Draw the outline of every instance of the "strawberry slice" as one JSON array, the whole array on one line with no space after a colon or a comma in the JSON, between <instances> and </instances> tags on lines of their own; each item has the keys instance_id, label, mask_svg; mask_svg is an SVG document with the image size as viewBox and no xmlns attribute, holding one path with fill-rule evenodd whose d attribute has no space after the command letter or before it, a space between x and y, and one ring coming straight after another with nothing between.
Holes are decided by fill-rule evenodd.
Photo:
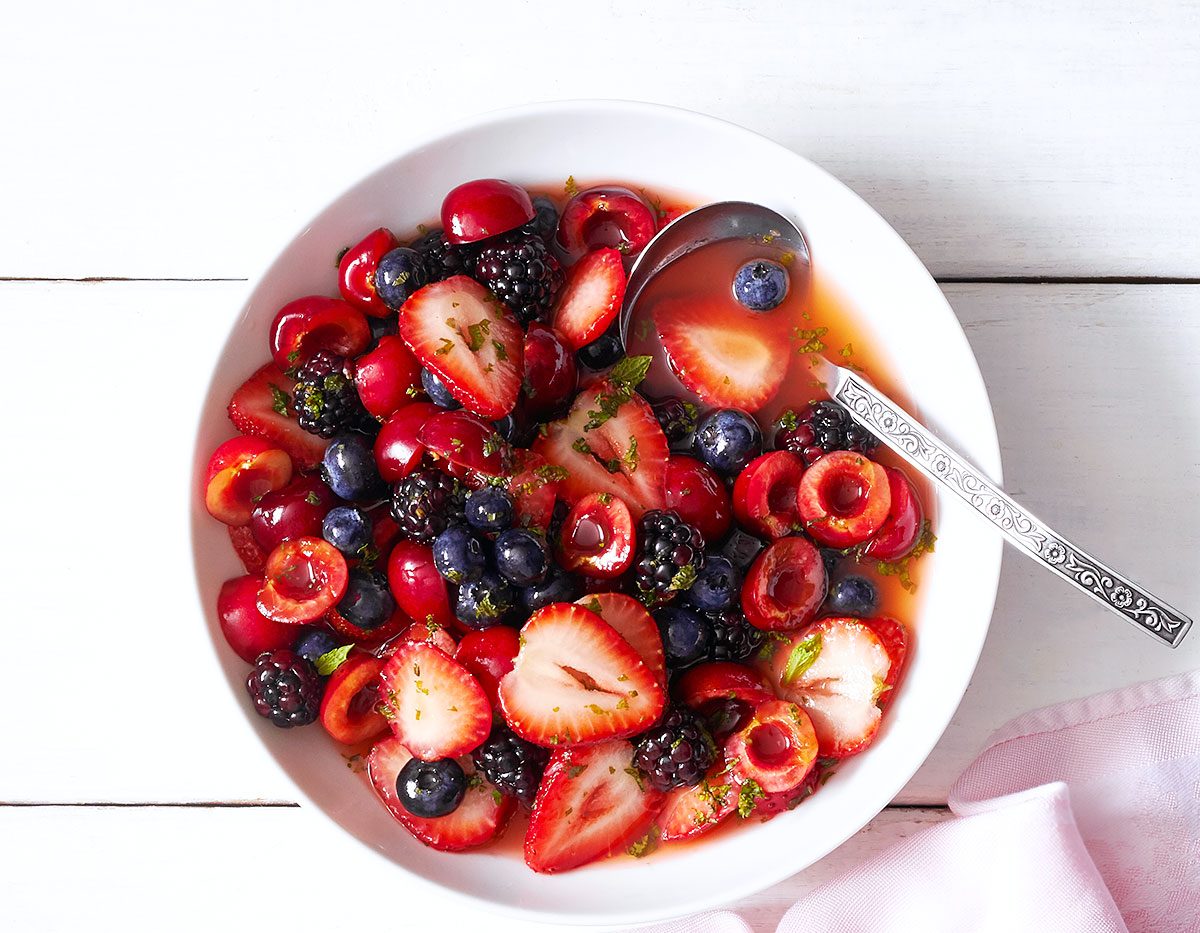
<instances>
[{"instance_id":1,"label":"strawberry slice","mask_svg":"<svg viewBox=\"0 0 1200 933\"><path fill-rule=\"evenodd\" d=\"M553 754L542 779L525 839L524 853L527 865L535 871L545 873L564 871L626 849L644 835L663 802L664 795L646 784L632 764L633 748L627 741L614 740L583 748L560 749Z\"/></svg>"},{"instance_id":2,"label":"strawberry slice","mask_svg":"<svg viewBox=\"0 0 1200 933\"><path fill-rule=\"evenodd\" d=\"M491 707L481 685L465 668L440 649L427 642L407 642L400 645L382 669L382 695L391 730L412 753L425 761L468 754L486 739L491 726Z\"/></svg>"},{"instance_id":3,"label":"strawberry slice","mask_svg":"<svg viewBox=\"0 0 1200 933\"><path fill-rule=\"evenodd\" d=\"M236 390L228 405L228 415L237 430L243 434L263 438L287 452L293 460L308 469L315 468L321 461L329 441L308 433L300 428L292 406L293 380L289 378L272 362L258 370Z\"/></svg>"},{"instance_id":4,"label":"strawberry slice","mask_svg":"<svg viewBox=\"0 0 1200 933\"><path fill-rule=\"evenodd\" d=\"M227 526L231 543L238 557L249 574L263 575L265 569L267 554L257 543L249 526Z\"/></svg>"},{"instance_id":5,"label":"strawberry slice","mask_svg":"<svg viewBox=\"0 0 1200 933\"><path fill-rule=\"evenodd\" d=\"M712 768L699 785L678 788L668 793L662 809L656 821L660 828L661 839L666 842L695 837L713 829L737 810L739 795L738 788L731 778L727 764L722 760Z\"/></svg>"},{"instance_id":6,"label":"strawberry slice","mask_svg":"<svg viewBox=\"0 0 1200 933\"><path fill-rule=\"evenodd\" d=\"M521 631L521 645L512 670L502 678L499 691L503 715L514 731L526 740L545 746L577 745L633 735L650 726L660 717L666 696L656 674L649 669L632 646L598 615L578 605L556 602L533 613Z\"/></svg>"},{"instance_id":7,"label":"strawberry slice","mask_svg":"<svg viewBox=\"0 0 1200 933\"><path fill-rule=\"evenodd\" d=\"M513 317L488 289L466 276L458 275L420 288L404 304L399 312L400 334L409 348L421 363L439 377L453 396L469 410L489 420L502 418L513 409L520 391L523 372L523 330Z\"/></svg>"},{"instance_id":8,"label":"strawberry slice","mask_svg":"<svg viewBox=\"0 0 1200 933\"><path fill-rule=\"evenodd\" d=\"M627 286L622 254L616 248L598 248L586 254L569 268L553 314L552 325L564 338L571 350L578 350L598 338L618 316Z\"/></svg>"},{"instance_id":9,"label":"strawberry slice","mask_svg":"<svg viewBox=\"0 0 1200 933\"><path fill-rule=\"evenodd\" d=\"M752 413L763 407L778 391L787 373L789 362L789 345L777 331L749 317L736 318L721 306L680 299L666 299L657 305L655 313L656 327L671 369L683 384L705 402L715 406L739 408Z\"/></svg>"},{"instance_id":10,"label":"strawberry slice","mask_svg":"<svg viewBox=\"0 0 1200 933\"><path fill-rule=\"evenodd\" d=\"M663 688L666 689L667 677L662 639L657 624L641 602L625 594L609 592L593 593L575 602L599 616L632 646Z\"/></svg>"},{"instance_id":11,"label":"strawberry slice","mask_svg":"<svg viewBox=\"0 0 1200 933\"><path fill-rule=\"evenodd\" d=\"M666 466L669 453L666 439L650 406L634 389L649 364L649 357L628 357L616 365L608 378L580 392L566 418L549 424L545 435L535 441L533 449L551 463L566 470L559 492L571 505L591 493L607 492L622 499L629 507L636 521L648 510L664 508L665 501Z\"/></svg>"},{"instance_id":12,"label":"strawberry slice","mask_svg":"<svg viewBox=\"0 0 1200 933\"><path fill-rule=\"evenodd\" d=\"M373 789L394 817L418 840L435 849L452 852L481 846L498 837L503 831L516 807L515 798L501 795L476 776L474 766L469 756L459 757L458 762L468 777L468 788L461 803L452 813L436 818L418 817L407 810L400 801L396 791L397 777L404 766L413 756L397 737L392 736L380 740L370 751L367 761L367 770Z\"/></svg>"},{"instance_id":13,"label":"strawberry slice","mask_svg":"<svg viewBox=\"0 0 1200 933\"><path fill-rule=\"evenodd\" d=\"M833 617L819 620L776 646L767 664L768 675L780 696L801 706L811 717L822 757L844 758L861 752L871 743L879 727L881 712L878 702L886 688L892 663L882 642L872 629L858 619Z\"/></svg>"},{"instance_id":14,"label":"strawberry slice","mask_svg":"<svg viewBox=\"0 0 1200 933\"><path fill-rule=\"evenodd\" d=\"M515 525L546 532L550 526L564 470L551 464L542 456L532 451L518 448L514 452L514 470L506 485L514 503Z\"/></svg>"},{"instance_id":15,"label":"strawberry slice","mask_svg":"<svg viewBox=\"0 0 1200 933\"><path fill-rule=\"evenodd\" d=\"M888 673L881 693L877 702L881 710L886 710L894 698L895 688L903 674L908 655L909 631L900 623L891 617L877 617L860 620L870 628L879 639L887 653L890 661Z\"/></svg>"}]
</instances>

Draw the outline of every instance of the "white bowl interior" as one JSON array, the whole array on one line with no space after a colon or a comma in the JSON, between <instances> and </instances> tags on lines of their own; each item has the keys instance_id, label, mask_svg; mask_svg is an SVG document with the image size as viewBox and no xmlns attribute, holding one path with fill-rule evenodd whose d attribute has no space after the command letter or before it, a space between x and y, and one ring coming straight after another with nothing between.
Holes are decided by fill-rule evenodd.
<instances>
[{"instance_id":1,"label":"white bowl interior","mask_svg":"<svg viewBox=\"0 0 1200 933\"><path fill-rule=\"evenodd\" d=\"M567 178L622 181L693 194L701 201L739 199L762 202L797 220L811 240L815 270L843 295L862 320L863 341L885 349L896 376L928 425L992 476L1000 477L999 452L991 410L974 356L938 287L906 245L874 211L837 181L791 151L734 125L674 109L625 103L583 102L536 106L489 116L413 149L341 195L294 238L255 285L220 357L201 412L194 463L198 475L215 445L233 434L223 408L235 387L268 357L267 326L282 303L306 293L336 294L333 260L339 249L381 224L402 233L436 216L443 193L466 178L497 176L540 186ZM909 780L939 739L966 689L989 624L1000 568L1001 541L952 496L938 496L938 551L924 559L915 652L904 684L872 749L844 764L820 793L792 812L641 860L619 858L557 877L538 876L524 867L516 842L469 854L442 854L421 846L393 821L319 728L286 732L275 729L240 703L264 744L308 801L368 847L360 857L390 859L399 868L491 908L558 923L633 923L680 915L741 898L799 871L829 852L875 816ZM199 595L221 665L240 702L246 665L225 646L213 611L221 582L242 572L223 528L205 514L194 478L189 488Z\"/></svg>"}]
</instances>

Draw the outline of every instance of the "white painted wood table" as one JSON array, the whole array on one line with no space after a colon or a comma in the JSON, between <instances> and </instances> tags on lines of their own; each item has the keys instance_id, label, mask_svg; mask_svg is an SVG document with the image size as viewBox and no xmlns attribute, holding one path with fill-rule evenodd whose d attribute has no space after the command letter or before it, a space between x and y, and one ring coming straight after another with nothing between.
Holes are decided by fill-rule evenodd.
<instances>
[{"instance_id":1,"label":"white painted wood table","mask_svg":"<svg viewBox=\"0 0 1200 933\"><path fill-rule=\"evenodd\" d=\"M530 2L423 3L209 5L190 13L169 4L7 4L0 39L0 396L5 407L0 575L4 594L0 734L0 929L22 930L253 928L279 908L298 879L258 860L311 838L319 818L292 804L288 782L240 727L224 685L194 676L210 648L194 602L183 506L195 408L213 356L238 308L246 279L332 194L442 122L512 103L589 95L651 100L712 112L773 136L839 175L890 220L942 282L980 361L996 410L1008 488L1042 516L1187 610L1200 607L1200 171L1200 6L1194 2L782 3L777 0L671 0L654 4ZM813 868L737 906L758 930L769 930L793 898L892 842L946 817L945 792L994 727L1031 707L1200 666L1200 636L1171 653L1010 553L984 657L953 724L916 778L870 826ZM314 874L286 925L292 930L343 929L363 908L365 891L389 895L393 929L521 929L426 898L404 899L405 882L394 874L365 878L316 858L298 863Z\"/></svg>"}]
</instances>

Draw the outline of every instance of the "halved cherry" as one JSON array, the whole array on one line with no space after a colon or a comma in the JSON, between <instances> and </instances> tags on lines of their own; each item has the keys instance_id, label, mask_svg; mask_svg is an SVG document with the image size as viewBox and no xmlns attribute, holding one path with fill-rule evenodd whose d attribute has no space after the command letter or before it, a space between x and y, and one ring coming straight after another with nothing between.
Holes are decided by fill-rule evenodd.
<instances>
[{"instance_id":1,"label":"halved cherry","mask_svg":"<svg viewBox=\"0 0 1200 933\"><path fill-rule=\"evenodd\" d=\"M756 705L762 701L772 699L774 695L761 673L749 667L735 662L720 661L701 664L686 671L679 678L676 684L675 693L684 704L695 711L705 714L707 705L714 701L737 700Z\"/></svg>"},{"instance_id":2,"label":"halved cherry","mask_svg":"<svg viewBox=\"0 0 1200 933\"><path fill-rule=\"evenodd\" d=\"M390 656L402 642L426 642L433 645L449 655L454 656L457 646L455 639L448 631L435 623L431 624L425 621L414 622L395 639L386 646L382 652L383 656Z\"/></svg>"},{"instance_id":3,"label":"halved cherry","mask_svg":"<svg viewBox=\"0 0 1200 933\"><path fill-rule=\"evenodd\" d=\"M674 454L668 460L666 470L666 508L675 510L683 520L699 529L707 542L721 542L731 526L733 511L726 486L713 469L701 461L689 456Z\"/></svg>"},{"instance_id":4,"label":"halved cherry","mask_svg":"<svg viewBox=\"0 0 1200 933\"><path fill-rule=\"evenodd\" d=\"M326 685L320 709L320 721L328 733L337 741L346 745L355 745L380 735L388 730L387 720L376 708L380 700L379 689L383 660L364 652L353 652L332 673Z\"/></svg>"},{"instance_id":5,"label":"halved cherry","mask_svg":"<svg viewBox=\"0 0 1200 933\"><path fill-rule=\"evenodd\" d=\"M395 609L389 618L380 625L370 629L363 628L353 623L335 608L331 608L326 616L326 621L335 631L349 641L356 643L361 647L375 649L389 642L415 623L399 608Z\"/></svg>"},{"instance_id":6,"label":"halved cherry","mask_svg":"<svg viewBox=\"0 0 1200 933\"><path fill-rule=\"evenodd\" d=\"M510 470L512 461L512 447L497 431L495 425L467 411L460 409L452 411L443 411L430 417L418 431L417 438L430 453L448 462L487 476L502 476Z\"/></svg>"},{"instance_id":7,"label":"halved cherry","mask_svg":"<svg viewBox=\"0 0 1200 933\"><path fill-rule=\"evenodd\" d=\"M246 525L257 502L265 495L286 485L292 477L293 465L289 455L261 438L242 436L223 442L213 453L206 474L204 493L206 508L213 517L231 526Z\"/></svg>"},{"instance_id":8,"label":"halved cherry","mask_svg":"<svg viewBox=\"0 0 1200 933\"><path fill-rule=\"evenodd\" d=\"M636 545L634 522L629 508L622 499L610 493L600 492L586 496L574 504L563 523L559 541L559 562L566 569L594 578L609 579L619 576L627 570L632 562Z\"/></svg>"},{"instance_id":9,"label":"halved cherry","mask_svg":"<svg viewBox=\"0 0 1200 933\"><path fill-rule=\"evenodd\" d=\"M564 208L560 218L557 233L558 243L567 255L569 262L573 262L588 250L604 247L616 248L626 257L636 256L655 234L657 227L654 212L640 196L627 188L608 186L590 188L575 195Z\"/></svg>"},{"instance_id":10,"label":"halved cherry","mask_svg":"<svg viewBox=\"0 0 1200 933\"><path fill-rule=\"evenodd\" d=\"M388 559L387 572L389 586L399 608L417 623L431 623L455 632L462 629L452 610L446 581L435 568L431 547L409 540L403 539L396 542Z\"/></svg>"},{"instance_id":11,"label":"halved cherry","mask_svg":"<svg viewBox=\"0 0 1200 933\"><path fill-rule=\"evenodd\" d=\"M655 821L660 828L662 841L667 842L691 838L710 831L734 813L738 806L738 788L730 776L726 762L721 758L709 771L700 784L690 787L680 787L668 793L663 806Z\"/></svg>"},{"instance_id":12,"label":"halved cherry","mask_svg":"<svg viewBox=\"0 0 1200 933\"><path fill-rule=\"evenodd\" d=\"M791 534L801 522L797 501L798 491L804 472L804 464L800 457L789 451L781 450L764 454L751 461L738 476L734 486L733 499L734 512L740 524L759 535L779 539Z\"/></svg>"},{"instance_id":13,"label":"halved cherry","mask_svg":"<svg viewBox=\"0 0 1200 933\"><path fill-rule=\"evenodd\" d=\"M359 308L367 315L381 318L393 313L376 293L374 278L380 259L387 253L399 245L395 237L387 228L381 227L368 234L358 243L346 250L339 262L338 284L340 293L345 300Z\"/></svg>"},{"instance_id":14,"label":"halved cherry","mask_svg":"<svg viewBox=\"0 0 1200 933\"><path fill-rule=\"evenodd\" d=\"M795 703L772 699L757 706L750 722L727 739L725 747L727 757L733 762L733 775L743 784L752 780L767 794L783 793L800 786L808 776L817 758L818 744L813 724L807 713Z\"/></svg>"},{"instance_id":15,"label":"halved cherry","mask_svg":"<svg viewBox=\"0 0 1200 933\"><path fill-rule=\"evenodd\" d=\"M299 476L286 486L264 496L252 510L249 526L255 541L268 553L286 540L303 537L320 537L325 515L339 502L325 483L315 476Z\"/></svg>"},{"instance_id":16,"label":"halved cherry","mask_svg":"<svg viewBox=\"0 0 1200 933\"><path fill-rule=\"evenodd\" d=\"M520 647L518 630L499 624L487 629L467 632L457 646L448 652L479 681L494 709L499 709L498 691L500 679L513 669L513 662Z\"/></svg>"},{"instance_id":17,"label":"halved cherry","mask_svg":"<svg viewBox=\"0 0 1200 933\"><path fill-rule=\"evenodd\" d=\"M470 243L491 237L523 225L535 216L532 200L525 189L501 179L479 179L460 184L446 195L441 208L441 219L447 241L452 244Z\"/></svg>"},{"instance_id":18,"label":"halved cherry","mask_svg":"<svg viewBox=\"0 0 1200 933\"><path fill-rule=\"evenodd\" d=\"M217 610L221 630L228 644L242 660L252 663L261 653L290 645L296 636L295 629L291 626L268 618L257 608L258 594L264 583L263 576L251 574L227 580L218 593Z\"/></svg>"},{"instance_id":19,"label":"halved cherry","mask_svg":"<svg viewBox=\"0 0 1200 933\"><path fill-rule=\"evenodd\" d=\"M568 348L562 335L544 324L533 322L528 325L524 341L524 376L522 386L526 412L532 417L553 416L566 410L576 386L577 370L575 354Z\"/></svg>"},{"instance_id":20,"label":"halved cherry","mask_svg":"<svg viewBox=\"0 0 1200 933\"><path fill-rule=\"evenodd\" d=\"M420 431L428 420L444 410L431 403L421 401L411 403L399 409L384 422L374 444L374 454L380 475L385 482L396 483L414 471L420 463L425 452L425 448L418 438Z\"/></svg>"},{"instance_id":21,"label":"halved cherry","mask_svg":"<svg viewBox=\"0 0 1200 933\"><path fill-rule=\"evenodd\" d=\"M806 471L801 481L797 497L797 507L806 532L820 543L837 548L846 548L862 543L879 531L889 514L891 499L889 478L884 468L861 454L849 451L834 451L825 455Z\"/></svg>"},{"instance_id":22,"label":"halved cherry","mask_svg":"<svg viewBox=\"0 0 1200 933\"><path fill-rule=\"evenodd\" d=\"M888 478L891 503L888 514L877 532L863 547L861 553L865 556L884 561L893 561L901 559L911 551L920 537L924 519L924 512L920 501L911 483L901 470L884 466Z\"/></svg>"},{"instance_id":23,"label":"halved cherry","mask_svg":"<svg viewBox=\"0 0 1200 933\"><path fill-rule=\"evenodd\" d=\"M375 349L357 359L354 380L359 397L367 411L378 418L385 418L409 403L423 391L420 376L421 366L399 336L382 336Z\"/></svg>"},{"instance_id":24,"label":"halved cherry","mask_svg":"<svg viewBox=\"0 0 1200 933\"><path fill-rule=\"evenodd\" d=\"M346 357L352 357L362 353L370 342L370 328L363 313L357 308L342 300L320 296L309 296L289 302L277 314L271 327L270 338L271 353L276 365L285 370L305 362L320 350L327 350Z\"/></svg>"},{"instance_id":25,"label":"halved cherry","mask_svg":"<svg viewBox=\"0 0 1200 933\"><path fill-rule=\"evenodd\" d=\"M513 473L508 480L508 490L514 501L515 525L546 532L552 521L559 488L565 471L560 467L552 465L541 455L531 450L517 449L514 453Z\"/></svg>"},{"instance_id":26,"label":"halved cherry","mask_svg":"<svg viewBox=\"0 0 1200 933\"><path fill-rule=\"evenodd\" d=\"M827 578L824 564L817 549L806 539L799 537L787 537L772 543L756 558L747 575L742 587L742 607L748 621L758 628L769 631L796 629L807 623L824 600L827 588Z\"/></svg>"},{"instance_id":27,"label":"halved cherry","mask_svg":"<svg viewBox=\"0 0 1200 933\"><path fill-rule=\"evenodd\" d=\"M302 537L286 541L274 549L268 558L264 585L258 596L257 606L269 619L289 624L299 624L319 619L335 606L344 594L348 579L348 569L344 556L331 544L316 537Z\"/></svg>"}]
</instances>

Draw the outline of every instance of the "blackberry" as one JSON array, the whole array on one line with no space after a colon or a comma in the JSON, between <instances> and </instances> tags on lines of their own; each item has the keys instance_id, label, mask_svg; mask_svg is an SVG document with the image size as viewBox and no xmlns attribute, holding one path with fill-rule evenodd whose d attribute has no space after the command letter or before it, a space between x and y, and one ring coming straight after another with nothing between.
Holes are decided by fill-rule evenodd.
<instances>
[{"instance_id":1,"label":"blackberry","mask_svg":"<svg viewBox=\"0 0 1200 933\"><path fill-rule=\"evenodd\" d=\"M474 265L474 277L492 291L516 316L523 326L547 315L563 283L563 275L559 264L539 236L519 232L500 237L480 251Z\"/></svg>"},{"instance_id":2,"label":"blackberry","mask_svg":"<svg viewBox=\"0 0 1200 933\"><path fill-rule=\"evenodd\" d=\"M842 405L832 401L812 402L799 413L789 411L779 420L774 447L791 451L801 456L809 467L827 453L836 450L848 450L869 455L878 445L878 440L868 431L853 421Z\"/></svg>"},{"instance_id":3,"label":"blackberry","mask_svg":"<svg viewBox=\"0 0 1200 933\"><path fill-rule=\"evenodd\" d=\"M465 491L458 481L436 469L427 468L418 470L394 486L390 510L402 536L421 543L429 544L449 526L465 522Z\"/></svg>"},{"instance_id":4,"label":"blackberry","mask_svg":"<svg viewBox=\"0 0 1200 933\"><path fill-rule=\"evenodd\" d=\"M353 363L341 356L322 349L299 368L294 389L294 405L300 427L308 432L326 439L346 431L370 432L379 425L366 411L361 402L353 380Z\"/></svg>"},{"instance_id":5,"label":"blackberry","mask_svg":"<svg viewBox=\"0 0 1200 933\"><path fill-rule=\"evenodd\" d=\"M529 806L533 804L549 755L548 750L521 739L505 727L497 727L487 740L472 753L472 759L478 771L503 794L514 797Z\"/></svg>"},{"instance_id":6,"label":"blackberry","mask_svg":"<svg viewBox=\"0 0 1200 933\"><path fill-rule=\"evenodd\" d=\"M759 649L763 640L763 633L749 624L740 609L733 607L720 612L706 613L713 634L709 653L713 661L743 662Z\"/></svg>"},{"instance_id":7,"label":"blackberry","mask_svg":"<svg viewBox=\"0 0 1200 933\"><path fill-rule=\"evenodd\" d=\"M657 605L669 601L678 593L690 588L704 564L704 538L697 529L683 521L675 511L650 510L641 518L637 537L639 548L635 571L636 584L639 594L648 605Z\"/></svg>"},{"instance_id":8,"label":"blackberry","mask_svg":"<svg viewBox=\"0 0 1200 933\"><path fill-rule=\"evenodd\" d=\"M322 681L314 664L294 651L286 648L260 654L246 681L247 689L257 713L270 719L275 726L286 728L310 724L317 718L323 693Z\"/></svg>"},{"instance_id":9,"label":"blackberry","mask_svg":"<svg viewBox=\"0 0 1200 933\"><path fill-rule=\"evenodd\" d=\"M689 450L692 445L697 423L697 409L695 405L675 397L667 397L651 403L652 410L672 449Z\"/></svg>"},{"instance_id":10,"label":"blackberry","mask_svg":"<svg viewBox=\"0 0 1200 933\"><path fill-rule=\"evenodd\" d=\"M440 281L455 275L468 273L471 260L469 251L459 246L452 245L445 239L444 232L440 227L426 232L409 244L409 248L418 253L424 265L428 282Z\"/></svg>"},{"instance_id":11,"label":"blackberry","mask_svg":"<svg viewBox=\"0 0 1200 933\"><path fill-rule=\"evenodd\" d=\"M698 716L684 706L671 706L660 723L642 735L636 742L633 763L646 777L651 786L663 793L679 787L694 786L700 783L715 760L715 746L709 733Z\"/></svg>"}]
</instances>

